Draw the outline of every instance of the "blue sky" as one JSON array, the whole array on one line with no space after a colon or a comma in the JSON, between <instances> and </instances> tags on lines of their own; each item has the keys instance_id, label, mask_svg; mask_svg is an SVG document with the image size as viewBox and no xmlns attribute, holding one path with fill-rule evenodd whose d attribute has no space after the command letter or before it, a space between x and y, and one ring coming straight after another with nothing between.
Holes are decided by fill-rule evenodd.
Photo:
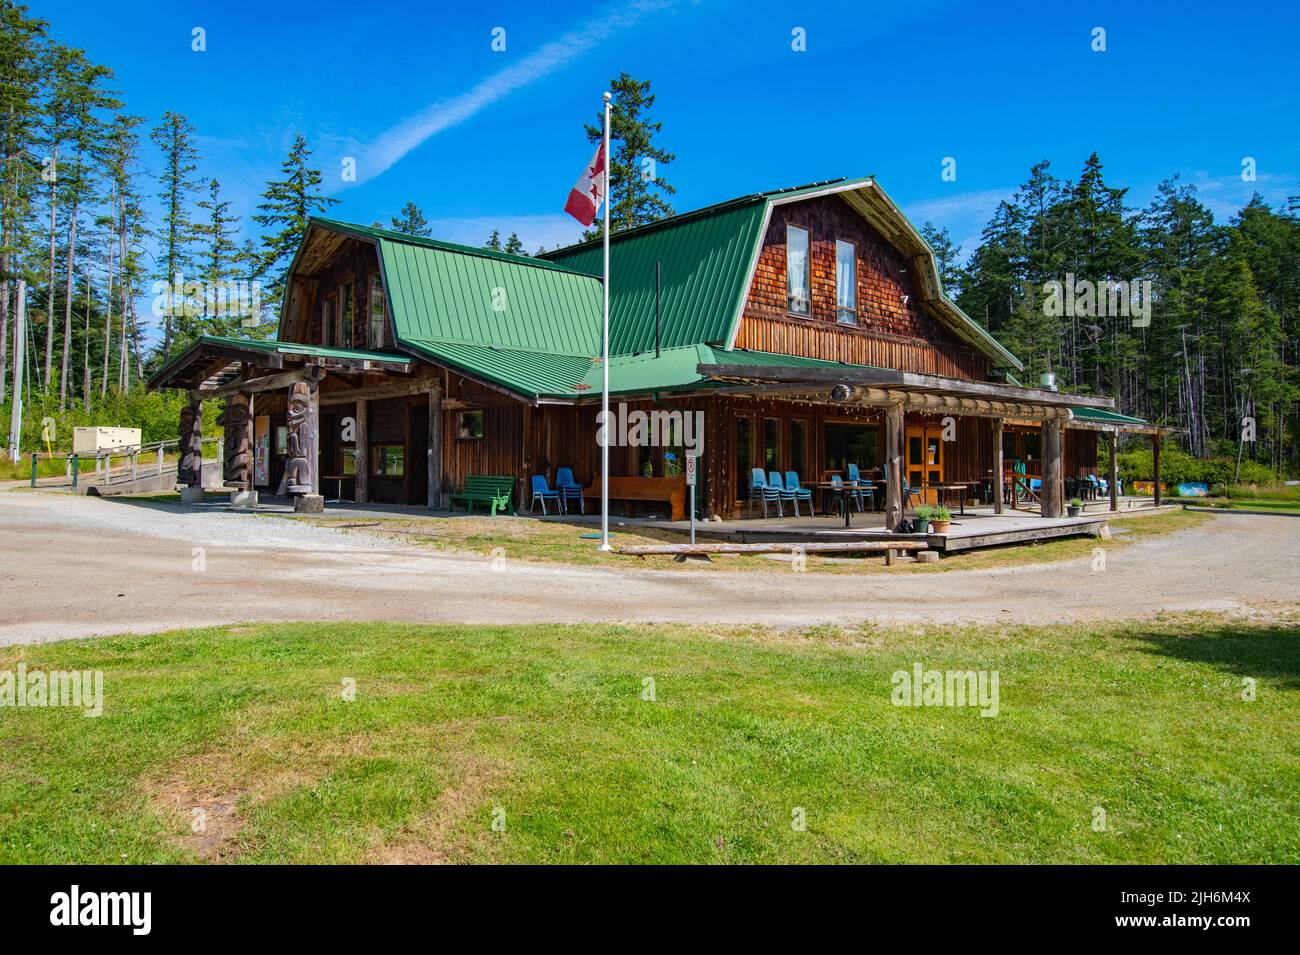
<instances>
[{"instance_id":1,"label":"blue sky","mask_svg":"<svg viewBox=\"0 0 1300 955\"><path fill-rule=\"evenodd\" d=\"M1091 150L1099 151L1111 184L1130 186L1133 205L1146 205L1160 179L1179 171L1223 220L1258 190L1274 203L1300 190L1299 82L1293 45L1300 26L1296 5L1180 3L987 3L916 0L906 4L643 0L457 4L322 0L311 3L120 3L61 0L31 5L59 38L114 69L127 106L153 124L166 108L184 112L199 130L202 174L216 177L246 218L299 130L308 138L340 219L386 222L408 198L417 201L442 238L479 244L493 228L518 231L529 250L574 240L581 228L561 211L569 189L591 154L581 124L596 117L603 88L621 70L653 81L662 145L678 157L660 171L678 190L674 203L682 211L760 189L872 173L913 219L947 226L968 255L998 200L1011 194L1036 160L1050 159L1057 176L1073 178ZM1256 159L1257 182L1241 181L1242 157ZM1106 30L1106 52L1091 50L1093 28ZM956 181L940 178L944 157L956 159ZM342 162L357 160L357 182L343 182ZM206 31L206 52L190 49L196 26ZM495 27L505 28L506 51L490 48ZM794 28L806 31L806 51L792 50Z\"/></svg>"}]
</instances>

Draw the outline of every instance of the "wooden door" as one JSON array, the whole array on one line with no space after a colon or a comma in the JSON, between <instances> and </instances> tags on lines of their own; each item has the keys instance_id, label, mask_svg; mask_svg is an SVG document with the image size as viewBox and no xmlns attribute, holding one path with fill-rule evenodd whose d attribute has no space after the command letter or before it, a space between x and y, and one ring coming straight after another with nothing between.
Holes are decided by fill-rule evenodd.
<instances>
[{"instance_id":1,"label":"wooden door","mask_svg":"<svg viewBox=\"0 0 1300 955\"><path fill-rule=\"evenodd\" d=\"M944 446L941 427L908 427L905 432L906 465L907 479L910 488L920 490L944 483ZM928 502L934 502L938 492L923 491L922 498Z\"/></svg>"}]
</instances>

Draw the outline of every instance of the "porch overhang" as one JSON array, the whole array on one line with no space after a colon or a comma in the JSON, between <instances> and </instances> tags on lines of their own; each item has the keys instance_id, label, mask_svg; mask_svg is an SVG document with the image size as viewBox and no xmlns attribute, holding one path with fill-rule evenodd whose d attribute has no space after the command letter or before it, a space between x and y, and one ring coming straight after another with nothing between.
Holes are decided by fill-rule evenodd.
<instances>
[{"instance_id":1,"label":"porch overhang","mask_svg":"<svg viewBox=\"0 0 1300 955\"><path fill-rule=\"evenodd\" d=\"M885 408L900 405L907 410L1005 419L1052 420L1072 421L1074 408L1110 411L1116 403L1113 398L1068 393L863 366L814 367L699 364L698 373L725 386L727 392L849 406Z\"/></svg>"},{"instance_id":2,"label":"porch overhang","mask_svg":"<svg viewBox=\"0 0 1300 955\"><path fill-rule=\"evenodd\" d=\"M149 377L148 386L151 390L171 388L186 390L199 397L222 397L235 391L253 393L287 387L292 381L309 377L322 378L327 372L408 375L418 364L411 356L354 349L328 348L289 342L257 341L204 335Z\"/></svg>"}]
</instances>

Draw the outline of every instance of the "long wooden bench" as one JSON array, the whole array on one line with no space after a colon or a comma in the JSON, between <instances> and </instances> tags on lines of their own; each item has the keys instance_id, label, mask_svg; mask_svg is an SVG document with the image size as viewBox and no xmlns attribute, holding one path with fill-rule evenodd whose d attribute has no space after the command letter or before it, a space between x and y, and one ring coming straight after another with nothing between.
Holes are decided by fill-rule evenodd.
<instances>
[{"instance_id":1,"label":"long wooden bench","mask_svg":"<svg viewBox=\"0 0 1300 955\"><path fill-rule=\"evenodd\" d=\"M515 486L515 478L511 476L469 475L465 480L463 492L449 495L449 502L453 511L457 503L465 504L467 513L471 513L475 502L479 502L489 506L491 516L495 516L498 511L509 512L511 508L511 500Z\"/></svg>"},{"instance_id":2,"label":"long wooden bench","mask_svg":"<svg viewBox=\"0 0 1300 955\"><path fill-rule=\"evenodd\" d=\"M686 519L685 503L686 497L685 477L662 478L631 476L611 476L608 480L610 498L625 501L628 505L628 516L635 516L637 501L670 503L671 520L677 521ZM601 495L601 478L597 474L590 487L584 489L584 496L599 500Z\"/></svg>"}]
</instances>

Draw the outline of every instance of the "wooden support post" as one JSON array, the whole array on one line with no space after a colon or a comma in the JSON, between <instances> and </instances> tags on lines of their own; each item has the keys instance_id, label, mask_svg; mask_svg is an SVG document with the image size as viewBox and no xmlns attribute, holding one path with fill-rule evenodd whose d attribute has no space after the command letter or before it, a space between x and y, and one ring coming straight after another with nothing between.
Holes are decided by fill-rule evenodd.
<instances>
[{"instance_id":1,"label":"wooden support post","mask_svg":"<svg viewBox=\"0 0 1300 955\"><path fill-rule=\"evenodd\" d=\"M893 531L902 519L904 508L902 497L902 482L904 465L903 450L903 425L904 413L902 403L889 405L886 411L886 436L885 441L887 472L886 495L886 531Z\"/></svg>"},{"instance_id":2,"label":"wooden support post","mask_svg":"<svg viewBox=\"0 0 1300 955\"><path fill-rule=\"evenodd\" d=\"M1162 504L1162 492L1160 467L1161 435L1158 431L1152 434L1153 466L1153 473L1154 485L1153 489L1154 499L1154 505L1159 508Z\"/></svg>"},{"instance_id":3,"label":"wooden support post","mask_svg":"<svg viewBox=\"0 0 1300 955\"><path fill-rule=\"evenodd\" d=\"M319 411L316 381L298 381L292 385L289 392L287 417L288 439L283 487L294 499L295 511L317 513L323 510L323 499L317 490L319 477L317 473Z\"/></svg>"},{"instance_id":4,"label":"wooden support post","mask_svg":"<svg viewBox=\"0 0 1300 955\"><path fill-rule=\"evenodd\" d=\"M995 514L999 515L1003 513L1003 503L1005 494L1004 483L1003 436L1003 422L1002 418L995 418L993 424L993 464L994 476L992 484L993 496L993 509Z\"/></svg>"},{"instance_id":5,"label":"wooden support post","mask_svg":"<svg viewBox=\"0 0 1300 955\"><path fill-rule=\"evenodd\" d=\"M442 505L442 391L440 383L435 385L429 390L428 427L428 473L427 506L431 509L440 509Z\"/></svg>"},{"instance_id":6,"label":"wooden support post","mask_svg":"<svg viewBox=\"0 0 1300 955\"><path fill-rule=\"evenodd\" d=\"M355 499L357 503L368 503L369 453L368 428L368 403L366 399L358 399L356 403L354 423L355 473Z\"/></svg>"},{"instance_id":7,"label":"wooden support post","mask_svg":"<svg viewBox=\"0 0 1300 955\"><path fill-rule=\"evenodd\" d=\"M179 434L179 457L176 482L177 489L202 487L202 462L201 458L202 436L202 401L191 397L187 405L181 410Z\"/></svg>"},{"instance_id":8,"label":"wooden support post","mask_svg":"<svg viewBox=\"0 0 1300 955\"><path fill-rule=\"evenodd\" d=\"M1118 511L1117 444L1117 433L1112 431L1108 434L1109 456L1108 489L1109 493L1110 511Z\"/></svg>"},{"instance_id":9,"label":"wooden support post","mask_svg":"<svg viewBox=\"0 0 1300 955\"><path fill-rule=\"evenodd\" d=\"M219 422L223 425L225 437L223 471L224 486L246 491L251 487L252 449L252 422L250 396L242 393L228 395L226 409Z\"/></svg>"},{"instance_id":10,"label":"wooden support post","mask_svg":"<svg viewBox=\"0 0 1300 955\"><path fill-rule=\"evenodd\" d=\"M1063 430L1061 423L1056 420L1047 420L1042 427L1043 469L1040 508L1040 512L1043 517L1055 518L1061 516L1063 491L1062 472Z\"/></svg>"}]
</instances>

